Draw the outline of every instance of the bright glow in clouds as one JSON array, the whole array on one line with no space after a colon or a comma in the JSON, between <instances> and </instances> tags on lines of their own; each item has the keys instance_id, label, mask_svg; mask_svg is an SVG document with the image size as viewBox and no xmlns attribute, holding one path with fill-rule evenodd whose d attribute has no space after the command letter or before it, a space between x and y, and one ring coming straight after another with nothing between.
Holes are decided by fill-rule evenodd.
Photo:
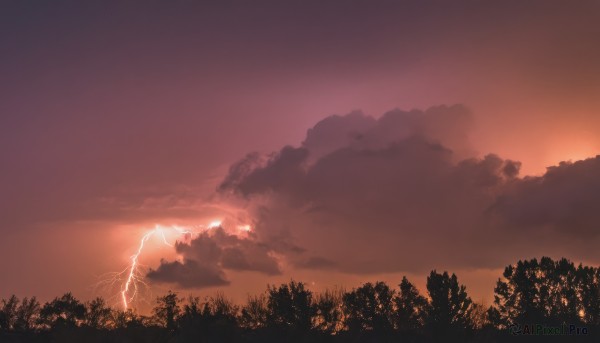
<instances>
[{"instance_id":1,"label":"bright glow in clouds","mask_svg":"<svg viewBox=\"0 0 600 343\"><path fill-rule=\"evenodd\" d=\"M243 232L249 232L251 229L250 225L239 225L237 226L238 230L239 230Z\"/></svg>"},{"instance_id":2,"label":"bright glow in clouds","mask_svg":"<svg viewBox=\"0 0 600 343\"><path fill-rule=\"evenodd\" d=\"M208 226L208 228L215 228L221 226L221 224L222 224L220 220L214 220L216 221L212 221Z\"/></svg>"},{"instance_id":3,"label":"bright glow in clouds","mask_svg":"<svg viewBox=\"0 0 600 343\"><path fill-rule=\"evenodd\" d=\"M108 274L108 279L100 281L100 285L114 286L116 284L121 283L119 294L120 302L124 310L128 310L139 294L142 287L149 288L149 286L144 280L144 274L141 268L142 266L139 261L140 257L144 250L149 248L147 243L152 237L156 237L163 244L170 247L174 247L174 243L170 242L167 237L175 235L175 242L179 239L188 239L195 234L199 234L208 229L219 227L223 224L220 220L214 220L208 226L200 225L188 227L175 225L167 226L156 224L155 227L149 230L140 238L136 252L130 258L130 264L123 271ZM249 225L239 225L240 230L247 232L251 230Z\"/></svg>"}]
</instances>

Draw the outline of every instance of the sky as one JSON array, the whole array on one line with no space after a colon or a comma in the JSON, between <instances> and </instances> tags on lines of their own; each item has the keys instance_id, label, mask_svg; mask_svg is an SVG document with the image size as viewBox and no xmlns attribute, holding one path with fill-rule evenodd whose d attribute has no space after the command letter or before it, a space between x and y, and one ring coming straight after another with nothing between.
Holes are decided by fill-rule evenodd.
<instances>
[{"instance_id":1,"label":"sky","mask_svg":"<svg viewBox=\"0 0 600 343\"><path fill-rule=\"evenodd\" d=\"M264 290L266 285L300 279L317 291L330 287L355 287L366 281L385 280L394 286L405 275L422 288L430 269L455 271L475 300L491 302L493 286L505 266L520 259L547 256L598 265L600 182L600 90L599 1L507 1L174 1L1 2L0 7L0 123L0 297L36 295L44 301L68 291L85 300L100 295L119 302L120 281L110 290L103 282L111 272L126 270L144 234L162 224L165 237L151 236L139 258L140 274L154 294L170 289L186 293L211 294L220 289L237 301ZM194 231L183 235L172 226ZM207 228L217 220L223 227Z\"/></svg>"}]
</instances>

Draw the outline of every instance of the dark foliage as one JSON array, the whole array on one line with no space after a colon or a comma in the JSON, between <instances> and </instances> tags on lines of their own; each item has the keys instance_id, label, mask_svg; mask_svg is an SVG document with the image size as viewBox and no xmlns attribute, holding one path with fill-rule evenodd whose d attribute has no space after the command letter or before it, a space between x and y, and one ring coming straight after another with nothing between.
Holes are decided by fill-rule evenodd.
<instances>
[{"instance_id":1,"label":"dark foliage","mask_svg":"<svg viewBox=\"0 0 600 343\"><path fill-rule=\"evenodd\" d=\"M427 295L421 295L415 286L404 276L396 291L383 282L367 283L350 291L339 290L313 294L304 283L293 281L277 286L268 286L265 294L249 297L245 305L238 307L221 294L201 300L193 295L183 301L174 291L157 298L152 317L141 316L133 311L121 311L109 308L101 297L84 304L68 293L42 305L34 298L18 299L15 295L0 301L0 342L157 342L400 342L450 342L565 341L585 339L598 340L600 327L600 271L597 267L577 266L565 259L555 261L545 257L540 260L532 259L507 266L495 289L495 303L488 307L471 301L465 286L460 284L455 274L431 272L427 280ZM559 334L550 334L537 331L541 327L563 329Z\"/></svg>"}]
</instances>

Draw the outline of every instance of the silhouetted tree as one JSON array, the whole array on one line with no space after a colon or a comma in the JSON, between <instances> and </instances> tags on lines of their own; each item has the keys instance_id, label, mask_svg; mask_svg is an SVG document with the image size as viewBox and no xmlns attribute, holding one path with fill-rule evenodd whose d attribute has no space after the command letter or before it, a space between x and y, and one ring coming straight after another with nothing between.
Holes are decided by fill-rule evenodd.
<instances>
[{"instance_id":1,"label":"silhouetted tree","mask_svg":"<svg viewBox=\"0 0 600 343\"><path fill-rule=\"evenodd\" d=\"M85 325L96 329L100 329L107 328L111 320L112 316L112 310L108 307L103 299L98 297L87 304L86 308L85 321Z\"/></svg>"},{"instance_id":2,"label":"silhouetted tree","mask_svg":"<svg viewBox=\"0 0 600 343\"><path fill-rule=\"evenodd\" d=\"M219 292L215 297L210 297L206 303L205 303L203 311L205 315L209 315L216 318L228 320L233 322L237 322L237 315L239 311L239 307L237 306L230 300L225 297L224 294Z\"/></svg>"},{"instance_id":3,"label":"silhouetted tree","mask_svg":"<svg viewBox=\"0 0 600 343\"><path fill-rule=\"evenodd\" d=\"M8 298L10 299L2 299L0 310L0 329L4 331L9 331L13 329L15 325L17 318L17 312L19 301L15 294Z\"/></svg>"},{"instance_id":4,"label":"silhouetted tree","mask_svg":"<svg viewBox=\"0 0 600 343\"><path fill-rule=\"evenodd\" d=\"M441 337L445 335L450 335L453 337L462 337L471 330L472 326L471 320L472 302L468 296L464 285L459 285L457 278L455 274L449 276L447 272L440 274L433 270L427 280L427 288L430 299L426 320L426 327L436 336Z\"/></svg>"},{"instance_id":5,"label":"silhouetted tree","mask_svg":"<svg viewBox=\"0 0 600 343\"><path fill-rule=\"evenodd\" d=\"M246 305L242 306L240 321L243 327L250 329L255 329L264 328L267 323L267 317L268 313L266 296L262 295L257 296L249 296Z\"/></svg>"},{"instance_id":6,"label":"silhouetted tree","mask_svg":"<svg viewBox=\"0 0 600 343\"><path fill-rule=\"evenodd\" d=\"M201 316L202 314L202 305L199 297L195 297L190 295L187 300L183 307L182 313L179 319L181 323L182 322L190 321Z\"/></svg>"},{"instance_id":7,"label":"silhouetted tree","mask_svg":"<svg viewBox=\"0 0 600 343\"><path fill-rule=\"evenodd\" d=\"M60 297L55 298L52 302L46 303L41 310L40 315L40 319L41 323L52 328L61 327L71 327L75 326L84 319L86 310L84 305L80 302L69 292Z\"/></svg>"},{"instance_id":8,"label":"silhouetted tree","mask_svg":"<svg viewBox=\"0 0 600 343\"><path fill-rule=\"evenodd\" d=\"M119 329L125 329L129 328L142 327L148 323L141 317L136 314L132 309L129 309L125 311L119 310L113 310L111 316L111 320L114 328Z\"/></svg>"},{"instance_id":9,"label":"silhouetted tree","mask_svg":"<svg viewBox=\"0 0 600 343\"><path fill-rule=\"evenodd\" d=\"M393 327L393 300L395 292L388 287L384 282L376 282L375 284L367 283L360 287L348 293L344 294L343 298L344 310L346 317L346 324L350 331L375 331L383 333L391 331Z\"/></svg>"},{"instance_id":10,"label":"silhouetted tree","mask_svg":"<svg viewBox=\"0 0 600 343\"><path fill-rule=\"evenodd\" d=\"M519 324L548 324L555 327L560 323L580 325L595 333L600 322L600 269L580 265L576 267L566 259L555 261L545 257L540 260L519 261L514 265L507 266L495 289L494 305L486 309L482 304L473 303L454 274L432 272L427 279L428 298L421 295L415 286L404 276L396 293L383 282L367 283L349 292L329 291L315 295L302 283L293 281L279 286L268 286L266 294L248 298L248 302L240 309L220 293L201 302L199 298L190 296L185 303L172 291L158 299L151 318L139 315L132 310L122 311L110 309L102 298L97 298L84 305L68 293L45 304L42 308L35 298L19 299L13 296L0 302L0 342L154 342L158 343L197 342L272 342L276 341L297 342L442 342L499 342L511 339L506 328L513 321Z\"/></svg>"},{"instance_id":11,"label":"silhouetted tree","mask_svg":"<svg viewBox=\"0 0 600 343\"><path fill-rule=\"evenodd\" d=\"M473 302L471 308L471 314L470 321L472 324L472 328L478 330L486 326L490 325L490 322L488 318L488 314L489 308L487 308L481 303Z\"/></svg>"},{"instance_id":12,"label":"silhouetted tree","mask_svg":"<svg viewBox=\"0 0 600 343\"><path fill-rule=\"evenodd\" d=\"M543 257L540 262L543 286L542 287L548 299L546 302L548 307L546 313L547 319L554 324L567 323L580 323L581 319L579 315L580 303L578 292L579 287L577 284L577 271L573 263L564 258L554 261L547 257Z\"/></svg>"},{"instance_id":13,"label":"silhouetted tree","mask_svg":"<svg viewBox=\"0 0 600 343\"><path fill-rule=\"evenodd\" d=\"M178 342L198 342L202 341L202 337L206 329L203 314L203 306L200 301L200 298L196 297L190 295L183 307L182 313L178 320L179 334L176 340Z\"/></svg>"},{"instance_id":14,"label":"silhouetted tree","mask_svg":"<svg viewBox=\"0 0 600 343\"><path fill-rule=\"evenodd\" d=\"M35 297L29 298L25 297L22 300L17 311L17 316L14 329L21 332L30 331L34 329L36 324L40 318L40 313L41 309L40 304Z\"/></svg>"},{"instance_id":15,"label":"silhouetted tree","mask_svg":"<svg viewBox=\"0 0 600 343\"><path fill-rule=\"evenodd\" d=\"M506 267L503 275L506 281L498 280L495 290L494 301L498 308L501 317L502 323L506 325L513 321L524 323L525 322L541 322L544 316L539 303L540 295L539 297L538 263L536 259L529 261L518 261L516 266L510 265Z\"/></svg>"},{"instance_id":16,"label":"silhouetted tree","mask_svg":"<svg viewBox=\"0 0 600 343\"><path fill-rule=\"evenodd\" d=\"M288 329L295 332L307 332L311 329L312 319L314 312L314 308L312 304L312 292L306 289L304 284L292 280L289 284L283 284L279 287L271 286L268 287L267 311L267 326L280 329Z\"/></svg>"},{"instance_id":17,"label":"silhouetted tree","mask_svg":"<svg viewBox=\"0 0 600 343\"><path fill-rule=\"evenodd\" d=\"M204 306L203 313L205 320L208 324L210 329L210 336L216 341L222 340L227 341L234 341L238 333L238 319L239 307L233 304L233 302L227 298L221 293L217 293L216 297L210 297Z\"/></svg>"},{"instance_id":18,"label":"silhouetted tree","mask_svg":"<svg viewBox=\"0 0 600 343\"><path fill-rule=\"evenodd\" d=\"M198 297L189 297L187 304L184 305L182 314L179 319L179 332L175 341L181 342L200 341L216 342L217 341L235 341L238 336L238 316L239 308L235 305L220 292L214 297L208 298L206 302L201 303Z\"/></svg>"},{"instance_id":19,"label":"silhouetted tree","mask_svg":"<svg viewBox=\"0 0 600 343\"><path fill-rule=\"evenodd\" d=\"M413 284L409 282L407 278L404 276L399 286L400 290L394 301L396 307L395 318L395 325L398 330L403 331L417 331L423 328L428 304L427 299L419 294L419 292Z\"/></svg>"},{"instance_id":20,"label":"silhouetted tree","mask_svg":"<svg viewBox=\"0 0 600 343\"><path fill-rule=\"evenodd\" d=\"M322 332L328 334L334 333L340 330L342 326L343 315L342 308L342 292L326 290L325 292L317 295L315 301L315 316L313 320L313 327Z\"/></svg>"},{"instance_id":21,"label":"silhouetted tree","mask_svg":"<svg viewBox=\"0 0 600 343\"><path fill-rule=\"evenodd\" d=\"M157 297L156 301L156 305L153 309L153 313L158 322L168 330L171 331L175 330L178 318L181 312L180 306L181 300L175 292L169 291L168 294L161 297Z\"/></svg>"},{"instance_id":22,"label":"silhouetted tree","mask_svg":"<svg viewBox=\"0 0 600 343\"><path fill-rule=\"evenodd\" d=\"M506 327L505 323L504 322L501 317L501 315L499 311L496 307L492 306L491 306L486 310L486 315L489 325L493 326L493 327L501 329L505 329Z\"/></svg>"},{"instance_id":23,"label":"silhouetted tree","mask_svg":"<svg viewBox=\"0 0 600 343\"><path fill-rule=\"evenodd\" d=\"M511 265L506 267L503 275L505 280L499 279L495 290L495 301L500 317L500 324L505 326L511 322L524 323L547 323L551 324L570 323L581 323L580 311L584 311L584 306L580 299L584 297L593 305L594 300L593 269L590 274L583 269L577 270L574 264L565 259L554 261L548 257L544 257L538 262L536 258L528 261L518 261L515 266ZM588 298L582 293L586 290L591 290ZM584 280L592 283L588 285L578 283Z\"/></svg>"},{"instance_id":24,"label":"silhouetted tree","mask_svg":"<svg viewBox=\"0 0 600 343\"><path fill-rule=\"evenodd\" d=\"M580 308L582 319L585 323L593 325L600 325L600 269L598 268L590 267L579 265L576 271L576 279L577 289L579 290Z\"/></svg>"}]
</instances>

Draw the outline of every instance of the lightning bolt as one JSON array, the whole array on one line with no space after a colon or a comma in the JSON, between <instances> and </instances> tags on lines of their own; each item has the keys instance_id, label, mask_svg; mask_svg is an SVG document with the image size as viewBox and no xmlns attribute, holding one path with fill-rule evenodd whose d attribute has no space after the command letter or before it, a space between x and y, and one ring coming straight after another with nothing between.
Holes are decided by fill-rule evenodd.
<instances>
[{"instance_id":1,"label":"lightning bolt","mask_svg":"<svg viewBox=\"0 0 600 343\"><path fill-rule=\"evenodd\" d=\"M122 303L125 310L127 310L130 302L132 302L137 294L138 289L137 285L138 277L137 271L138 265L138 259L143 250L145 242L158 230L158 226L156 229L145 234L142 238L139 245L137 252L131 256L131 262L127 279L122 289L121 293ZM133 293L128 300L128 295L132 283L134 288ZM165 243L167 243L164 233L160 229L162 236Z\"/></svg>"},{"instance_id":2,"label":"lightning bolt","mask_svg":"<svg viewBox=\"0 0 600 343\"><path fill-rule=\"evenodd\" d=\"M208 226L200 225L189 227L183 227L174 225L168 227L162 226L157 224L154 228L145 233L139 241L138 248L135 254L130 257L130 264L125 270L119 273L114 273L111 281L106 283L113 285L126 274L125 280L122 284L120 292L121 303L124 309L127 310L138 294L138 291L141 285L149 287L143 280L144 276L140 269L139 257L144 250L146 242L155 235L160 238L163 244L170 247L174 247L174 245L168 241L166 236L165 231L173 231L180 236L184 235L188 237L209 229L221 226L221 221L213 221Z\"/></svg>"},{"instance_id":3,"label":"lightning bolt","mask_svg":"<svg viewBox=\"0 0 600 343\"><path fill-rule=\"evenodd\" d=\"M130 261L126 268L119 272L113 272L105 274L99 277L100 281L95 285L94 290L99 288L111 293L119 290L111 299L120 304L124 310L128 310L136 300L136 298L151 287L144 281L145 275L143 271L143 266L140 262L140 258L145 250L149 248L148 241L154 237L167 247L175 247L172 236L175 235L175 241L181 238L184 240L190 239L194 236L211 229L222 226L221 221L214 221L207 225L182 226L174 225L170 226L156 225L151 229L147 230L140 239L134 254L130 256ZM250 231L250 225L241 225L237 227L241 235ZM171 242L167 238L171 238Z\"/></svg>"}]
</instances>

